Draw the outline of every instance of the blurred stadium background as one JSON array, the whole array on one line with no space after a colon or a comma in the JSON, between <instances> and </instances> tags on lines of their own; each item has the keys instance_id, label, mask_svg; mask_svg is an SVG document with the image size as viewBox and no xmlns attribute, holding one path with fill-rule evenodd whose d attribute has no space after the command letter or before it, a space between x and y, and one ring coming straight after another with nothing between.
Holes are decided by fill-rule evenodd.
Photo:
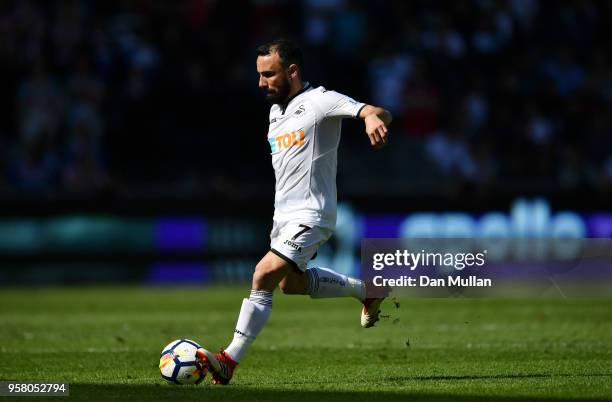
<instances>
[{"instance_id":1,"label":"blurred stadium background","mask_svg":"<svg viewBox=\"0 0 612 402\"><path fill-rule=\"evenodd\" d=\"M612 237L612 48L611 1L470 0L448 1L253 0L249 1L184 0L66 1L5 0L0 7L0 285L90 283L219 283L247 281L258 258L267 250L275 183L266 139L268 106L257 88L254 47L278 35L297 39L305 49L306 80L388 108L395 114L390 147L380 152L371 151L359 122L346 120L340 152L338 180L340 206L338 231L317 261L348 273L356 269L360 238L409 235L460 236L474 235Z\"/></svg>"}]
</instances>

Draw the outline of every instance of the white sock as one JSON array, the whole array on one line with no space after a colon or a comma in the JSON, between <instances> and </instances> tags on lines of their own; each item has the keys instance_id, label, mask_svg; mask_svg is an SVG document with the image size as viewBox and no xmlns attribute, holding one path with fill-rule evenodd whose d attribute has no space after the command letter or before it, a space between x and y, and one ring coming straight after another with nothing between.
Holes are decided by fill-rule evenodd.
<instances>
[{"instance_id":1,"label":"white sock","mask_svg":"<svg viewBox=\"0 0 612 402\"><path fill-rule=\"evenodd\" d=\"M272 292L261 290L252 290L249 299L244 299L242 305L234 333L233 340L225 350L235 362L239 362L247 349L261 331L268 319L272 308Z\"/></svg>"},{"instance_id":2,"label":"white sock","mask_svg":"<svg viewBox=\"0 0 612 402\"><path fill-rule=\"evenodd\" d=\"M349 277L338 273L328 268L318 267L306 269L306 273L308 282L307 293L313 298L351 297L353 297L361 301L365 299L366 295L366 291L364 283L358 279Z\"/></svg>"}]
</instances>

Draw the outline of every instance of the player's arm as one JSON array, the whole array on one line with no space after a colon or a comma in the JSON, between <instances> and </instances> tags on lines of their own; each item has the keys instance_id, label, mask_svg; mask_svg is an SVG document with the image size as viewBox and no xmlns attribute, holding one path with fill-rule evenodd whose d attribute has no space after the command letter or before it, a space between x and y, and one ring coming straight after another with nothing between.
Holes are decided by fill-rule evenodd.
<instances>
[{"instance_id":1,"label":"player's arm","mask_svg":"<svg viewBox=\"0 0 612 402\"><path fill-rule=\"evenodd\" d=\"M364 121L365 125L365 130L370 140L372 146L373 146L377 149L381 148L388 143L388 127L392 120L392 116L390 112L380 107L369 105L365 105L360 111L358 117Z\"/></svg>"}]
</instances>

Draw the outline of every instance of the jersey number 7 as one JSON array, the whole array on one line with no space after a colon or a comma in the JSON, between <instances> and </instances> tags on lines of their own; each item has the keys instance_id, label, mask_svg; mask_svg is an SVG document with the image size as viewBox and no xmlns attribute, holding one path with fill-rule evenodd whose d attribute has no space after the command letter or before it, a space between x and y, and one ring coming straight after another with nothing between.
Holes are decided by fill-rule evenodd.
<instances>
[{"instance_id":1,"label":"jersey number 7","mask_svg":"<svg viewBox=\"0 0 612 402\"><path fill-rule=\"evenodd\" d=\"M304 228L303 229L296 233L292 238L292 240L296 240L296 239L307 231L311 229L312 228L306 225L300 224L298 226L302 228Z\"/></svg>"}]
</instances>

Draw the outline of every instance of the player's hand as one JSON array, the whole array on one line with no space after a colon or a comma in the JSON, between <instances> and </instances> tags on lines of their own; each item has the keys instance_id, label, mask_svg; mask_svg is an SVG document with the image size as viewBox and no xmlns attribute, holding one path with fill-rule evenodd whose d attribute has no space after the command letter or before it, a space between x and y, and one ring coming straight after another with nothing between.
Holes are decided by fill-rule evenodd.
<instances>
[{"instance_id":1,"label":"player's hand","mask_svg":"<svg viewBox=\"0 0 612 402\"><path fill-rule=\"evenodd\" d=\"M388 140L388 131L387 127L383 121L375 114L371 114L367 116L366 115L365 120L366 132L370 140L371 144L375 149L379 149L383 147L387 144Z\"/></svg>"}]
</instances>

